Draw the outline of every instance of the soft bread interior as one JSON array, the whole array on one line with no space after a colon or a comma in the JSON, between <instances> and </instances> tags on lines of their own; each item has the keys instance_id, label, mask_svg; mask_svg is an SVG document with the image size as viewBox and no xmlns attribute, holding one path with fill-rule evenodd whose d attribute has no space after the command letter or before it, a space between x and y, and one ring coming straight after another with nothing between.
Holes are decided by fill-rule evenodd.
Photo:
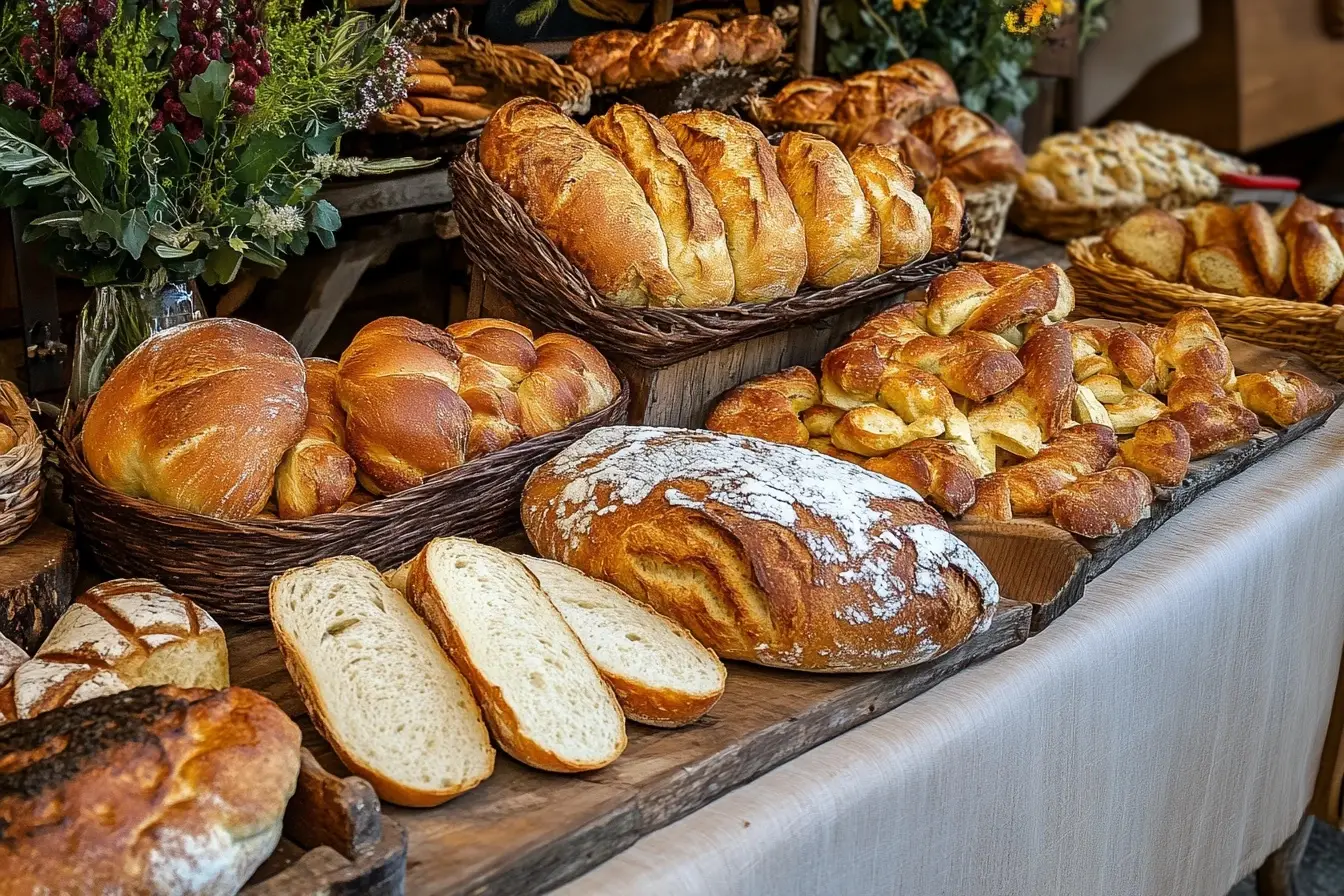
<instances>
[{"instance_id":1,"label":"soft bread interior","mask_svg":"<svg viewBox=\"0 0 1344 896\"><path fill-rule=\"evenodd\" d=\"M637 602L617 588L563 564L535 557L519 556L520 561L531 571L600 671L614 687L623 708L633 718L643 721L659 721L647 718L647 710L628 695L631 688L649 692L652 699L712 701L723 691L726 670L714 654L694 639L686 629Z\"/></svg>"},{"instance_id":2,"label":"soft bread interior","mask_svg":"<svg viewBox=\"0 0 1344 896\"><path fill-rule=\"evenodd\" d=\"M474 684L492 728L503 747L522 762L554 770L595 768L613 761L625 747L624 719L611 691L585 653L583 647L526 567L511 554L464 539L444 538L433 540L425 549L409 582L417 605L430 618L441 610L459 661Z\"/></svg>"},{"instance_id":3,"label":"soft bread interior","mask_svg":"<svg viewBox=\"0 0 1344 896\"><path fill-rule=\"evenodd\" d=\"M430 631L400 593L387 586L372 566L354 558L337 558L285 574L272 585L271 616L288 658L301 666L313 692L308 705L343 758L370 771L379 794L394 802L421 804L412 794L439 802L473 786L492 772L494 756L481 715L466 681L443 653Z\"/></svg>"}]
</instances>

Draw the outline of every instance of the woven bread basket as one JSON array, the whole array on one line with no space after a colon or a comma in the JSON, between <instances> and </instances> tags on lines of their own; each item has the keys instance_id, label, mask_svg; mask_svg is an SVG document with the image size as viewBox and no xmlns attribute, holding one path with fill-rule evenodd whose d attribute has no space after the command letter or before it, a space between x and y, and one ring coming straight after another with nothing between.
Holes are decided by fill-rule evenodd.
<instances>
[{"instance_id":1,"label":"woven bread basket","mask_svg":"<svg viewBox=\"0 0 1344 896\"><path fill-rule=\"evenodd\" d=\"M1164 325L1175 314L1188 307L1205 307L1224 333L1251 342L1304 355L1334 378L1344 379L1344 308L1268 297L1237 297L1208 292L1183 283L1169 283L1119 261L1098 235L1072 240L1066 248L1072 265L1067 271L1075 289L1076 314Z\"/></svg>"},{"instance_id":2,"label":"woven bread basket","mask_svg":"<svg viewBox=\"0 0 1344 896\"><path fill-rule=\"evenodd\" d=\"M1143 199L1099 205L1073 204L1057 200L1048 202L1033 199L1026 193L1018 191L1011 207L1009 220L1016 228L1051 241L1063 243L1076 238L1097 234L1110 227L1117 226L1143 208L1150 206L1169 211L1196 204L1179 193L1168 193L1154 200Z\"/></svg>"},{"instance_id":3,"label":"woven bread basket","mask_svg":"<svg viewBox=\"0 0 1344 896\"><path fill-rule=\"evenodd\" d=\"M793 69L792 54L783 54L772 62L752 67L732 65L722 61L709 68L691 73L669 82L626 83L619 86L594 89L592 102L594 114L601 114L618 102L635 104L660 117L676 112L697 109L710 109L726 113L732 111L745 100L749 101Z\"/></svg>"},{"instance_id":4,"label":"woven bread basket","mask_svg":"<svg viewBox=\"0 0 1344 896\"><path fill-rule=\"evenodd\" d=\"M804 288L793 296L771 302L691 309L681 308L621 307L607 304L573 263L536 226L518 202L487 176L478 159L477 141L472 141L452 164L457 222L468 258L517 308L541 326L582 336L611 356L625 359L647 368L660 368L755 337L808 323L868 300L897 295L923 285L959 263L960 250L827 289Z\"/></svg>"},{"instance_id":5,"label":"woven bread basket","mask_svg":"<svg viewBox=\"0 0 1344 896\"><path fill-rule=\"evenodd\" d=\"M405 562L433 537L452 535L488 541L520 529L519 508L522 488L531 471L594 428L625 423L629 412L629 385L622 379L620 394L610 406L560 430L507 447L434 476L412 489L379 498L350 511L325 514L294 521L258 519L224 520L175 509L149 500L125 496L104 486L94 477L83 459L79 434L57 440L57 449L65 480L65 496L73 510L80 541L109 575L152 578L191 598L218 618L242 622L266 621L270 580L286 570L343 554L357 555L383 570Z\"/></svg>"},{"instance_id":6,"label":"woven bread basket","mask_svg":"<svg viewBox=\"0 0 1344 896\"><path fill-rule=\"evenodd\" d=\"M11 544L22 536L31 526L40 512L43 488L42 467L44 451L44 440L21 393L13 383L0 380L0 420L12 428L17 436L17 442L12 448L0 455L0 546Z\"/></svg>"},{"instance_id":7,"label":"woven bread basket","mask_svg":"<svg viewBox=\"0 0 1344 896\"><path fill-rule=\"evenodd\" d=\"M1010 209L1017 190L1017 181L1004 181L965 186L958 185L963 195L970 232L965 245L965 250L979 252L990 258L994 257L1005 230Z\"/></svg>"}]
</instances>

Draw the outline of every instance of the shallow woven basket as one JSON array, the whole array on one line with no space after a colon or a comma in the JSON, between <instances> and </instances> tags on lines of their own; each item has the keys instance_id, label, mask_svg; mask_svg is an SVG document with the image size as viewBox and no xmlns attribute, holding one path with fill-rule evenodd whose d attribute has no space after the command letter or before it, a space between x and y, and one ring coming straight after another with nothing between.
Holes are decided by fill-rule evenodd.
<instances>
[{"instance_id":1,"label":"shallow woven basket","mask_svg":"<svg viewBox=\"0 0 1344 896\"><path fill-rule=\"evenodd\" d=\"M1208 292L1186 284L1166 282L1117 260L1099 235L1070 241L1067 250L1072 265L1067 272L1074 286L1076 314L1164 325L1173 315L1188 307L1206 307L1224 333L1258 344L1303 354L1333 377L1344 379L1344 308L1268 297L1237 297Z\"/></svg>"},{"instance_id":2,"label":"shallow woven basket","mask_svg":"<svg viewBox=\"0 0 1344 896\"><path fill-rule=\"evenodd\" d=\"M1104 205L1079 205L1056 201L1044 203L1030 199L1029 194L1019 191L1012 204L1009 219L1016 228L1051 241L1060 242L1099 233L1108 228L1119 225L1144 207L1152 206L1169 211L1194 205L1199 199L1191 200L1179 193L1168 193L1154 200L1144 200ZM1215 198L1211 195L1203 198Z\"/></svg>"},{"instance_id":3,"label":"shallow woven basket","mask_svg":"<svg viewBox=\"0 0 1344 896\"><path fill-rule=\"evenodd\" d=\"M711 68L691 73L674 81L661 83L626 83L617 87L599 88L594 91L593 112L598 115L618 102L633 103L660 117L680 111L703 109L728 112L758 94L773 82L793 70L792 54L783 54L772 62L757 66L730 65L722 61Z\"/></svg>"},{"instance_id":4,"label":"shallow woven basket","mask_svg":"<svg viewBox=\"0 0 1344 896\"><path fill-rule=\"evenodd\" d=\"M814 321L856 304L910 291L957 265L961 251L930 258L829 289L804 289L791 297L770 302L697 309L624 307L608 304L569 259L536 226L518 202L491 180L479 163L476 140L453 163L455 211L466 253L483 274L526 315L545 327L580 335L608 353L648 368L659 368L749 339Z\"/></svg>"},{"instance_id":5,"label":"shallow woven basket","mask_svg":"<svg viewBox=\"0 0 1344 896\"><path fill-rule=\"evenodd\" d=\"M970 225L970 234L965 245L965 250L979 252L991 258L995 255L1006 227L1008 216L1017 188L1016 180L958 187L962 190L967 217Z\"/></svg>"},{"instance_id":6,"label":"shallow woven basket","mask_svg":"<svg viewBox=\"0 0 1344 896\"><path fill-rule=\"evenodd\" d=\"M23 397L15 385L7 381L0 381L0 422L6 422L15 432L18 441L15 446L0 456L0 546L11 544L22 536L35 521L41 508L43 487L42 468L44 441Z\"/></svg>"},{"instance_id":7,"label":"shallow woven basket","mask_svg":"<svg viewBox=\"0 0 1344 896\"><path fill-rule=\"evenodd\" d=\"M487 87L488 93L480 103L496 107L518 96L538 96L553 102L568 115L583 115L589 110L593 88L587 77L578 71L522 46L496 44L476 35L450 35L443 44L422 46L416 51L424 58L436 60L450 70L459 84ZM429 138L466 135L484 126L485 118L471 120L441 117L413 117L384 112L375 117L368 129L377 133L408 134Z\"/></svg>"},{"instance_id":8,"label":"shallow woven basket","mask_svg":"<svg viewBox=\"0 0 1344 896\"><path fill-rule=\"evenodd\" d=\"M621 393L610 406L560 431L521 442L430 478L420 486L377 499L348 512L326 514L295 521L217 519L122 495L99 483L85 464L78 437L58 440L58 452L64 474L66 499L73 508L80 540L109 575L152 578L192 598L218 618L244 622L266 621L270 580L285 570L342 554L358 555L383 570L407 561L433 537L453 535L488 541L511 533L520 527L518 510L523 486L530 472L591 430L627 421L630 390L623 380Z\"/></svg>"}]
</instances>

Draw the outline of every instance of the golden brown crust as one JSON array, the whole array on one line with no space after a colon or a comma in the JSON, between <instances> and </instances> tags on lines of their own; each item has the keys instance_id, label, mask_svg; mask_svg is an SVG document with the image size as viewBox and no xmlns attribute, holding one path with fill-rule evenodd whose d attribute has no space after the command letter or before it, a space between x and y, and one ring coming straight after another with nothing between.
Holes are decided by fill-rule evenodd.
<instances>
[{"instance_id":1,"label":"golden brown crust","mask_svg":"<svg viewBox=\"0 0 1344 896\"><path fill-rule=\"evenodd\" d=\"M1331 407L1335 401L1330 392L1300 373L1287 370L1275 370L1267 372L1243 374L1237 378L1236 389L1246 407L1263 419L1269 420L1282 427L1288 427Z\"/></svg>"},{"instance_id":2,"label":"golden brown crust","mask_svg":"<svg viewBox=\"0 0 1344 896\"><path fill-rule=\"evenodd\" d=\"M1344 279L1344 254L1335 238L1323 224L1315 221L1309 221L1298 224L1289 241L1289 268L1291 283L1300 300L1311 302L1324 302Z\"/></svg>"},{"instance_id":3,"label":"golden brown crust","mask_svg":"<svg viewBox=\"0 0 1344 896\"><path fill-rule=\"evenodd\" d=\"M1153 500L1152 486L1144 473L1129 467L1116 467L1081 477L1058 491L1051 500L1051 513L1056 524L1067 531L1086 538L1097 538L1115 535L1132 527L1146 516Z\"/></svg>"},{"instance_id":4,"label":"golden brown crust","mask_svg":"<svg viewBox=\"0 0 1344 896\"><path fill-rule=\"evenodd\" d=\"M942 176L950 178L956 184L966 186L995 182L1013 181L1026 169L1025 157L1014 139L992 119L958 105L946 105L915 122L910 128L912 134L929 145L940 159Z\"/></svg>"},{"instance_id":5,"label":"golden brown crust","mask_svg":"<svg viewBox=\"0 0 1344 896\"><path fill-rule=\"evenodd\" d=\"M1131 216L1121 224L1106 231L1104 241L1123 263L1146 271L1159 279L1169 282L1180 282L1191 238L1184 225L1168 212L1153 208L1146 208Z\"/></svg>"},{"instance_id":6,"label":"golden brown crust","mask_svg":"<svg viewBox=\"0 0 1344 896\"><path fill-rule=\"evenodd\" d=\"M891 147L862 146L849 155L849 163L866 199L879 219L880 263L882 267L898 267L918 261L925 257L933 247L933 222L929 210L913 191L914 175L901 161L899 153Z\"/></svg>"},{"instance_id":7,"label":"golden brown crust","mask_svg":"<svg viewBox=\"0 0 1344 896\"><path fill-rule=\"evenodd\" d=\"M1024 367L1019 357L988 334L970 331L946 337L925 336L910 340L900 348L899 359L937 376L955 393L976 402L984 401L1015 384L1023 377Z\"/></svg>"},{"instance_id":8,"label":"golden brown crust","mask_svg":"<svg viewBox=\"0 0 1344 896\"><path fill-rule=\"evenodd\" d=\"M731 20L719 28L719 34L723 57L731 64L751 67L773 62L785 49L785 36L770 18L762 15L744 15Z\"/></svg>"},{"instance_id":9,"label":"golden brown crust","mask_svg":"<svg viewBox=\"0 0 1344 896\"><path fill-rule=\"evenodd\" d=\"M533 372L520 383L517 394L521 407L523 432L529 439L560 430L610 405L620 393L620 382L609 363L595 347L578 337L552 331L535 340L537 364Z\"/></svg>"},{"instance_id":10,"label":"golden brown crust","mask_svg":"<svg viewBox=\"0 0 1344 896\"><path fill-rule=\"evenodd\" d=\"M594 87L617 87L629 79L629 58L631 50L643 39L643 35L629 30L612 30L575 38L568 55L568 63L591 79Z\"/></svg>"},{"instance_id":11,"label":"golden brown crust","mask_svg":"<svg viewBox=\"0 0 1344 896\"><path fill-rule=\"evenodd\" d=\"M1192 286L1217 293L1244 297L1264 294L1265 288L1259 277L1254 261L1248 250L1231 248L1223 245L1215 245L1195 249L1186 257L1183 269L1184 280Z\"/></svg>"},{"instance_id":12,"label":"golden brown crust","mask_svg":"<svg viewBox=\"0 0 1344 896\"><path fill-rule=\"evenodd\" d=\"M933 232L931 252L935 254L943 254L955 251L960 245L963 219L965 214L964 201L960 191L948 177L940 177L930 185L925 201L931 215Z\"/></svg>"},{"instance_id":13,"label":"golden brown crust","mask_svg":"<svg viewBox=\"0 0 1344 896\"><path fill-rule=\"evenodd\" d=\"M335 511L347 500L356 487L356 464L345 449L345 418L335 394L338 364L328 359L311 358L303 360L306 376L305 385L308 407L305 428L298 441L284 456L277 470L275 492L278 515L280 519L297 519Z\"/></svg>"},{"instance_id":14,"label":"golden brown crust","mask_svg":"<svg viewBox=\"0 0 1344 896\"><path fill-rule=\"evenodd\" d=\"M1186 220L1186 225L1197 248L1220 246L1233 250L1239 254L1250 250L1238 216L1233 207L1210 201L1205 201L1197 204L1190 212Z\"/></svg>"},{"instance_id":15,"label":"golden brown crust","mask_svg":"<svg viewBox=\"0 0 1344 896\"><path fill-rule=\"evenodd\" d=\"M1023 377L1014 389L1029 408L1047 440L1051 440L1061 433L1071 421L1073 401L1077 386L1073 378L1073 361L1072 344L1068 333L1061 328L1047 327L1038 331L1024 343L1019 355L1024 371Z\"/></svg>"},{"instance_id":16,"label":"golden brown crust","mask_svg":"<svg viewBox=\"0 0 1344 896\"><path fill-rule=\"evenodd\" d=\"M675 80L691 73L708 68L720 58L720 43L718 31L706 22L688 18L677 18L655 26L629 52L629 79L637 83L660 83Z\"/></svg>"},{"instance_id":17,"label":"golden brown crust","mask_svg":"<svg viewBox=\"0 0 1344 896\"><path fill-rule=\"evenodd\" d=\"M1275 213L1273 217L1278 232L1286 239L1288 234L1293 231L1302 223L1306 221L1320 221L1330 213L1330 208L1299 194L1288 208Z\"/></svg>"},{"instance_id":18,"label":"golden brown crust","mask_svg":"<svg viewBox=\"0 0 1344 896\"><path fill-rule=\"evenodd\" d=\"M1271 216L1260 203L1247 203L1237 208L1236 213L1250 252L1255 261L1258 272L1268 295L1277 295L1283 287L1288 272L1288 254L1284 241L1275 230Z\"/></svg>"},{"instance_id":19,"label":"golden brown crust","mask_svg":"<svg viewBox=\"0 0 1344 896\"><path fill-rule=\"evenodd\" d=\"M1173 316L1165 327L1155 332L1157 336L1154 351L1158 367L1159 390L1166 391L1176 376L1199 377L1218 384L1225 389L1232 387L1235 381L1235 373L1230 353L1215 322L1207 309L1197 307L1187 309Z\"/></svg>"},{"instance_id":20,"label":"golden brown crust","mask_svg":"<svg viewBox=\"0 0 1344 896\"><path fill-rule=\"evenodd\" d=\"M1023 275L1031 272L1031 269L1023 265L1005 261L988 260L984 261L965 263L959 265L957 269L971 273L981 277L993 288L1001 287Z\"/></svg>"},{"instance_id":21,"label":"golden brown crust","mask_svg":"<svg viewBox=\"0 0 1344 896\"><path fill-rule=\"evenodd\" d=\"M597 292L615 304L627 306L678 305L681 287L669 267L667 245L659 221L635 178L615 156L554 105L534 97L520 97L501 106L486 123L479 142L480 162L490 178L518 201L538 227L586 277Z\"/></svg>"},{"instance_id":22,"label":"golden brown crust","mask_svg":"<svg viewBox=\"0 0 1344 896\"><path fill-rule=\"evenodd\" d=\"M781 121L792 123L827 121L832 117L844 95L844 85L833 79L821 77L806 77L793 80L782 87L773 99L774 114Z\"/></svg>"},{"instance_id":23,"label":"golden brown crust","mask_svg":"<svg viewBox=\"0 0 1344 896\"><path fill-rule=\"evenodd\" d=\"M955 82L947 71L931 60L920 58L909 58L890 65L886 70L887 74L907 84L921 93L931 98L932 102L938 106L960 104L960 98Z\"/></svg>"},{"instance_id":24,"label":"golden brown crust","mask_svg":"<svg viewBox=\"0 0 1344 896\"><path fill-rule=\"evenodd\" d=\"M821 287L832 287L876 273L880 258L882 228L877 214L866 198L864 189L839 147L824 138L806 132L790 131L784 135L776 150L778 173L802 222L807 254L806 284Z\"/></svg>"},{"instance_id":25,"label":"golden brown crust","mask_svg":"<svg viewBox=\"0 0 1344 896\"><path fill-rule=\"evenodd\" d=\"M967 512L967 516L984 519L1009 520L1017 516L1044 516L1050 512L1052 499L1059 490L1081 477L1104 469L1116 455L1117 445L1114 430L1098 424L1080 424L1062 432L1033 458L995 472L979 482L975 504Z\"/></svg>"},{"instance_id":26,"label":"golden brown crust","mask_svg":"<svg viewBox=\"0 0 1344 896\"><path fill-rule=\"evenodd\" d=\"M1186 475L1192 454L1189 434L1178 421L1171 419L1157 419L1140 425L1134 432L1133 438L1120 442L1118 448L1120 458L1125 466L1132 467L1145 474L1154 485L1173 487L1180 485Z\"/></svg>"},{"instance_id":27,"label":"golden brown crust","mask_svg":"<svg viewBox=\"0 0 1344 896\"><path fill-rule=\"evenodd\" d=\"M883 456L870 459L863 464L868 469L909 485L921 496L943 511L956 516L964 512L975 500L977 471L967 458L948 443L931 439L919 439Z\"/></svg>"},{"instance_id":28,"label":"golden brown crust","mask_svg":"<svg viewBox=\"0 0 1344 896\"><path fill-rule=\"evenodd\" d=\"M1189 434L1192 459L1199 459L1210 456L1250 440L1260 428L1256 414L1231 399L1213 394L1180 394L1188 386L1219 389L1215 384L1195 378L1184 378L1185 387L1180 379L1174 384L1168 398L1178 403L1165 416L1180 423ZM1173 399L1173 393L1179 397ZM1209 400L1197 400L1202 397Z\"/></svg>"},{"instance_id":29,"label":"golden brown crust","mask_svg":"<svg viewBox=\"0 0 1344 896\"><path fill-rule=\"evenodd\" d=\"M845 81L845 95L835 113L834 120L843 125L865 122L881 117L893 118L904 124L909 124L932 109L937 100L909 84L902 78L884 71L869 71L854 76Z\"/></svg>"},{"instance_id":30,"label":"golden brown crust","mask_svg":"<svg viewBox=\"0 0 1344 896\"><path fill-rule=\"evenodd\" d=\"M118 364L94 399L83 426L82 450L93 476L113 490L188 511L225 519L241 519L257 515L268 502L282 456L300 437L307 418L304 366L295 349L279 335L243 320L220 318L195 322L153 335Z\"/></svg>"},{"instance_id":31,"label":"golden brown crust","mask_svg":"<svg viewBox=\"0 0 1344 896\"><path fill-rule=\"evenodd\" d=\"M756 437L783 444L805 446L813 435L800 419L800 414L816 405L819 400L818 383L810 371L802 367L792 368L755 378L727 392L709 415L705 428L714 431Z\"/></svg>"}]
</instances>

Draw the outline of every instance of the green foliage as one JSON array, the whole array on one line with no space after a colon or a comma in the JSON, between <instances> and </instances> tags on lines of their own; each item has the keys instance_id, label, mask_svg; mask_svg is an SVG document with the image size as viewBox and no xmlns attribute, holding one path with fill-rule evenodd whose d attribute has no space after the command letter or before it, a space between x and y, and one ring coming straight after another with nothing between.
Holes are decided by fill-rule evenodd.
<instances>
[{"instance_id":1,"label":"green foliage","mask_svg":"<svg viewBox=\"0 0 1344 896\"><path fill-rule=\"evenodd\" d=\"M1080 48L1085 46L1106 31L1109 26L1108 9L1111 0L1081 0L1079 13L1079 38Z\"/></svg>"},{"instance_id":2,"label":"green foliage","mask_svg":"<svg viewBox=\"0 0 1344 896\"><path fill-rule=\"evenodd\" d=\"M929 58L944 67L958 84L964 105L1001 121L1020 115L1035 97L1036 85L1022 77L1035 51L1034 36L1009 33L1003 26L1005 13L1020 4L1006 0L931 0L921 8L894 9L889 0L831 0L821 11L822 23L832 43L826 60L833 71L846 73L885 67L902 59L916 57Z\"/></svg>"},{"instance_id":3,"label":"green foliage","mask_svg":"<svg viewBox=\"0 0 1344 896\"><path fill-rule=\"evenodd\" d=\"M157 32L158 17L146 10L133 15L126 3L103 36L103 53L95 58L88 74L89 81L105 100L109 150L115 164L115 201L129 200L136 153L154 115L153 100L169 78L166 68L156 64L154 49L160 38ZM97 126L90 120L80 135L79 147L75 152L75 169L98 183L100 191L105 180L105 151L99 152Z\"/></svg>"}]
</instances>

